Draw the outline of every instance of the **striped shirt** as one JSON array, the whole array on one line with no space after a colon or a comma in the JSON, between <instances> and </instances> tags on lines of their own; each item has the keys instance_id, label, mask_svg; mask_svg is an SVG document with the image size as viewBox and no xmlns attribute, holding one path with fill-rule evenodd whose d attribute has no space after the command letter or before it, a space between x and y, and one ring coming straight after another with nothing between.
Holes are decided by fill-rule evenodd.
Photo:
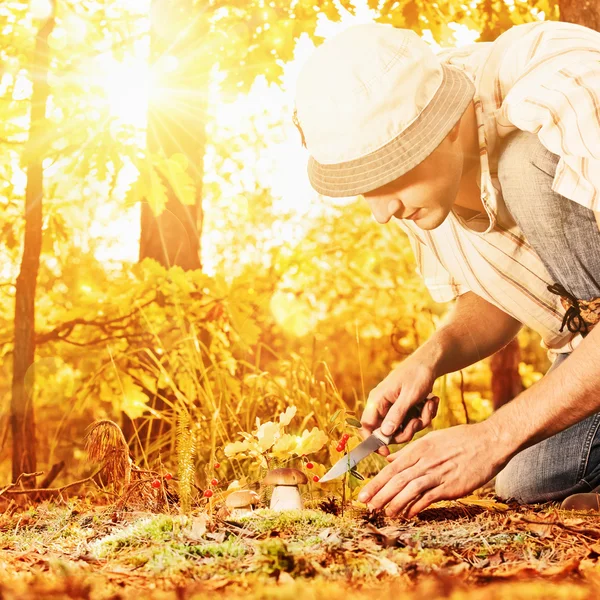
<instances>
[{"instance_id":1,"label":"striped shirt","mask_svg":"<svg viewBox=\"0 0 600 600\"><path fill-rule=\"evenodd\" d=\"M540 334L551 358L558 352L571 352L580 341L580 337L560 328L564 312L558 296L548 292L547 287L554 282L535 252L526 240L505 207L497 175L498 156L497 149L502 138L517 129L538 134L539 141L549 150L560 157L553 184L554 191L594 211L600 211L600 34L577 25L547 21L513 27L494 42L479 43L438 53L441 60L468 73L475 82L476 90L474 103L479 133L481 179L479 183L485 213L467 221L453 211L436 230L423 231L410 221L396 221L409 237L419 271L434 300L447 302L468 291L474 292Z\"/></svg>"}]
</instances>

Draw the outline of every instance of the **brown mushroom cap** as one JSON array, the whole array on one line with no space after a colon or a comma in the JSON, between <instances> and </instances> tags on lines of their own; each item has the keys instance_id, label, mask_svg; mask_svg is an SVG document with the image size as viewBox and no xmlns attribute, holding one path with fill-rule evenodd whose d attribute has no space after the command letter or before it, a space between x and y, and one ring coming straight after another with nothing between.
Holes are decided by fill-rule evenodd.
<instances>
[{"instance_id":1,"label":"brown mushroom cap","mask_svg":"<svg viewBox=\"0 0 600 600\"><path fill-rule=\"evenodd\" d=\"M290 468L278 468L268 472L263 482L264 485L288 485L288 486L301 484L305 484L308 480L306 475L302 472L296 469Z\"/></svg>"},{"instance_id":2,"label":"brown mushroom cap","mask_svg":"<svg viewBox=\"0 0 600 600\"><path fill-rule=\"evenodd\" d=\"M258 502L258 496L255 491L249 490L240 490L233 492L227 496L225 503L228 508L242 508L254 504Z\"/></svg>"}]
</instances>

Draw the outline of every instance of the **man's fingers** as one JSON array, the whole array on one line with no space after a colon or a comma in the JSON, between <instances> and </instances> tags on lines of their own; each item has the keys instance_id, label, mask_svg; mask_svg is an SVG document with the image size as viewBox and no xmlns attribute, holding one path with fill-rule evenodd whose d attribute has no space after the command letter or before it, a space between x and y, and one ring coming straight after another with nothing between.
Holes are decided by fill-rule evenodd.
<instances>
[{"instance_id":1,"label":"man's fingers","mask_svg":"<svg viewBox=\"0 0 600 600\"><path fill-rule=\"evenodd\" d=\"M367 502L380 491L394 475L412 467L419 459L418 453L414 454L406 451L409 449L404 447L403 451L399 452L396 461L387 465L370 481L365 485L358 496L358 500L362 502Z\"/></svg>"},{"instance_id":2,"label":"man's fingers","mask_svg":"<svg viewBox=\"0 0 600 600\"><path fill-rule=\"evenodd\" d=\"M390 402L386 400L383 392L376 387L369 395L365 408L361 417L361 423L364 430L368 432L368 436L375 429L379 427L388 409Z\"/></svg>"},{"instance_id":3,"label":"man's fingers","mask_svg":"<svg viewBox=\"0 0 600 600\"><path fill-rule=\"evenodd\" d=\"M414 437L415 433L423 429L423 425L421 419L411 419L403 431L394 437L394 442L399 444L404 443L410 441Z\"/></svg>"},{"instance_id":4,"label":"man's fingers","mask_svg":"<svg viewBox=\"0 0 600 600\"><path fill-rule=\"evenodd\" d=\"M405 399L407 395L406 388L403 388L397 398L387 412L385 417L381 426L381 430L384 435L391 435L398 430L410 406L406 404Z\"/></svg>"},{"instance_id":5,"label":"man's fingers","mask_svg":"<svg viewBox=\"0 0 600 600\"><path fill-rule=\"evenodd\" d=\"M412 518L420 512L435 502L442 499L442 495L439 487L430 490L422 495L410 508L407 514L407 517Z\"/></svg>"},{"instance_id":6,"label":"man's fingers","mask_svg":"<svg viewBox=\"0 0 600 600\"><path fill-rule=\"evenodd\" d=\"M377 450L377 452L378 454L384 457L388 457L390 453L389 447L386 445L382 446Z\"/></svg>"},{"instance_id":7,"label":"man's fingers","mask_svg":"<svg viewBox=\"0 0 600 600\"><path fill-rule=\"evenodd\" d=\"M394 516L402 512L409 504L413 503L411 510L421 502L424 496L433 488L437 487L437 480L433 475L426 474L411 480L402 491L391 500L386 510L386 516Z\"/></svg>"},{"instance_id":8,"label":"man's fingers","mask_svg":"<svg viewBox=\"0 0 600 600\"><path fill-rule=\"evenodd\" d=\"M436 415L439 404L439 397L433 396L426 402L422 412L421 418L423 425L423 429L429 426Z\"/></svg>"},{"instance_id":9,"label":"man's fingers","mask_svg":"<svg viewBox=\"0 0 600 600\"><path fill-rule=\"evenodd\" d=\"M406 471L395 475L373 496L369 502L369 507L373 509L379 509L389 503L392 499L396 497L410 484L411 471L410 469Z\"/></svg>"},{"instance_id":10,"label":"man's fingers","mask_svg":"<svg viewBox=\"0 0 600 600\"><path fill-rule=\"evenodd\" d=\"M403 422L410 407L423 398L427 393L417 391L403 387L398 397L389 409L385 417L381 426L381 431L386 435L391 435L399 429Z\"/></svg>"}]
</instances>

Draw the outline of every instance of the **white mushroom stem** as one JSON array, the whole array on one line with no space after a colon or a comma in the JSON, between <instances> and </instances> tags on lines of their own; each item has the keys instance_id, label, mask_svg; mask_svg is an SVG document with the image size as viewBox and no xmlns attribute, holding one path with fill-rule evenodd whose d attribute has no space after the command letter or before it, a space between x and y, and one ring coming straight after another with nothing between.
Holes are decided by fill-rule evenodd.
<instances>
[{"instance_id":1,"label":"white mushroom stem","mask_svg":"<svg viewBox=\"0 0 600 600\"><path fill-rule=\"evenodd\" d=\"M275 485L271 499L270 508L276 511L292 510L297 509L302 509L302 500L297 485Z\"/></svg>"}]
</instances>

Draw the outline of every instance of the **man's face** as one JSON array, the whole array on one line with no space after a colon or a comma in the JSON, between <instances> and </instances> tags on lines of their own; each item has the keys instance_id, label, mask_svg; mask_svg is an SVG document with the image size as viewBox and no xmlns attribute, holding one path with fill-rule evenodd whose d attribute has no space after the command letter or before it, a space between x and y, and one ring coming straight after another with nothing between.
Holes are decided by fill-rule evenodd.
<instances>
[{"instance_id":1,"label":"man's face","mask_svg":"<svg viewBox=\"0 0 600 600\"><path fill-rule=\"evenodd\" d=\"M422 230L433 230L443 223L451 209L458 194L463 168L463 155L459 144L447 137L437 149L416 167L401 177L375 190L363 194L376 220L382 224L389 222L392 217L413 220Z\"/></svg>"}]
</instances>

